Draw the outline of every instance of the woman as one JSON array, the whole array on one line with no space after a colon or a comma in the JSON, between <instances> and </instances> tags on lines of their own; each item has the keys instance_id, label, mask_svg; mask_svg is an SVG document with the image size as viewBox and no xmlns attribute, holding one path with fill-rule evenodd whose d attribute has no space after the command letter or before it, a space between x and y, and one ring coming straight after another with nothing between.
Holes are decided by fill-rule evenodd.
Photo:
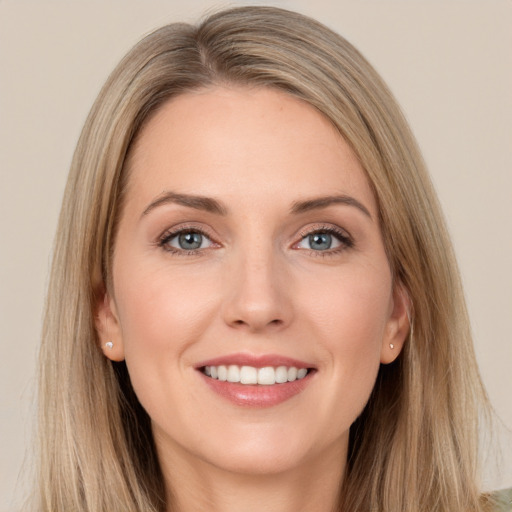
<instances>
[{"instance_id":1,"label":"woman","mask_svg":"<svg viewBox=\"0 0 512 512\"><path fill-rule=\"evenodd\" d=\"M478 418L487 415L488 405L478 375L457 268L437 201L409 128L386 86L360 54L342 38L312 20L288 11L265 7L247 7L216 13L197 27L176 23L150 34L125 57L107 81L90 114L77 147L65 195L54 256L41 355L39 510L66 511L310 510L463 511L488 509L491 500L479 493L477 454Z\"/></svg>"}]
</instances>

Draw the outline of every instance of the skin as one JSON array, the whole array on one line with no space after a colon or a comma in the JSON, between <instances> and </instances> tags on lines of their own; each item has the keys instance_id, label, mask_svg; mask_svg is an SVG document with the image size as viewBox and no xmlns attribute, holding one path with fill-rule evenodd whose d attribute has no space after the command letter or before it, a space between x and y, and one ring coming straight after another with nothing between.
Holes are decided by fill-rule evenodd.
<instances>
[{"instance_id":1,"label":"skin","mask_svg":"<svg viewBox=\"0 0 512 512\"><path fill-rule=\"evenodd\" d=\"M107 358L126 361L136 394L151 418L154 436L170 497L181 511L298 511L302 510L331 511L335 505L345 466L349 428L367 402L380 366L397 358L408 330L406 293L392 279L381 236L376 202L357 157L328 121L308 105L281 92L265 89L219 87L184 94L167 102L145 126L130 154L128 188L115 245L112 292L99 305L98 328ZM316 369L304 391L273 407L242 407L212 392L196 367L200 361L235 353L274 354L300 359ZM223 214L158 199L166 192L210 197L222 204ZM340 194L357 200L368 213L352 204L336 203L296 213L291 210L296 202ZM206 232L201 249L191 253L181 250L177 238L169 239L169 231L193 229ZM309 233L335 229L351 242L347 244L334 238L330 250L312 247ZM103 344L110 339L115 343L110 351Z\"/></svg>"}]
</instances>

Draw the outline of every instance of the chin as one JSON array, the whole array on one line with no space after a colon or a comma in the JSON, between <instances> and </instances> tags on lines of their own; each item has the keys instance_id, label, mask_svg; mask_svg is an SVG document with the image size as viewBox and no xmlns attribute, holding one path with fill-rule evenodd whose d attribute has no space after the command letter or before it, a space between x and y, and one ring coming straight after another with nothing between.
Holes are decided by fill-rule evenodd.
<instances>
[{"instance_id":1,"label":"chin","mask_svg":"<svg viewBox=\"0 0 512 512\"><path fill-rule=\"evenodd\" d=\"M307 454L302 450L300 451L294 446L289 445L285 447L276 445L264 441L256 445L231 447L226 451L211 458L208 462L218 469L242 475L275 475L291 471L302 466L304 460Z\"/></svg>"},{"instance_id":2,"label":"chin","mask_svg":"<svg viewBox=\"0 0 512 512\"><path fill-rule=\"evenodd\" d=\"M307 461L324 456L326 452L336 451L336 447L340 447L341 453L345 451L347 436L324 445L314 441L309 429L304 430L299 427L290 430L290 426L279 425L270 427L258 425L241 429L237 432L227 432L221 439L212 435L211 439L218 439L216 443L203 452L204 460L219 469L243 475L275 475L299 470L304 467Z\"/></svg>"}]
</instances>

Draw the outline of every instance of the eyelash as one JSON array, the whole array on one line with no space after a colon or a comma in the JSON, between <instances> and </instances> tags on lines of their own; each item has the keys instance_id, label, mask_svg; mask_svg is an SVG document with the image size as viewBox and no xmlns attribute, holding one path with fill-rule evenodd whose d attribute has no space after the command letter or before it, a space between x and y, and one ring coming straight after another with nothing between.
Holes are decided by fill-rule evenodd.
<instances>
[{"instance_id":1,"label":"eyelash","mask_svg":"<svg viewBox=\"0 0 512 512\"><path fill-rule=\"evenodd\" d=\"M334 236L341 244L338 248L321 251L309 249L309 253L316 257L328 257L335 256L342 252L355 246L354 240L352 238L347 232L336 227L330 225L328 226L320 226L310 230L304 230L299 233L301 238L300 241L294 244L295 246L307 237L316 234L328 234Z\"/></svg>"},{"instance_id":2,"label":"eyelash","mask_svg":"<svg viewBox=\"0 0 512 512\"><path fill-rule=\"evenodd\" d=\"M167 252L180 256L190 256L199 254L206 249L205 248L193 249L189 250L183 249L178 249L168 245L170 241L180 234L189 233L199 234L207 238L214 245L219 245L214 242L211 235L201 228L191 225L193 226L182 226L166 232L159 238L157 245Z\"/></svg>"},{"instance_id":3,"label":"eyelash","mask_svg":"<svg viewBox=\"0 0 512 512\"><path fill-rule=\"evenodd\" d=\"M342 244L338 248L321 251L310 249L306 249L311 254L315 256L324 257L334 256L345 250L353 248L355 244L351 236L345 231L332 226L320 226L310 230L305 230L300 232L300 241L293 244L294 248L307 237L316 234L328 234L333 236ZM205 230L193 225L191 226L181 226L170 231L166 231L158 240L157 245L166 251L179 256L188 256L200 254L206 248L191 249L193 250L178 249L168 245L170 241L180 234L187 233L192 233L199 234L209 239L212 244L219 246Z\"/></svg>"}]
</instances>

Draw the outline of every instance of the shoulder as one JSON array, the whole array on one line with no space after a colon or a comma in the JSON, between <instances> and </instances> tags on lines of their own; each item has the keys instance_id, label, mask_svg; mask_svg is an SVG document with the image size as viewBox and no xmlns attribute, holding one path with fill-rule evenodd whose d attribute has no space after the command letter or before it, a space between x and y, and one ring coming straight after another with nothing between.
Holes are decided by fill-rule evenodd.
<instances>
[{"instance_id":1,"label":"shoulder","mask_svg":"<svg viewBox=\"0 0 512 512\"><path fill-rule=\"evenodd\" d=\"M512 488L504 489L496 492L491 495L494 506L493 511L498 512L512 512Z\"/></svg>"}]
</instances>

